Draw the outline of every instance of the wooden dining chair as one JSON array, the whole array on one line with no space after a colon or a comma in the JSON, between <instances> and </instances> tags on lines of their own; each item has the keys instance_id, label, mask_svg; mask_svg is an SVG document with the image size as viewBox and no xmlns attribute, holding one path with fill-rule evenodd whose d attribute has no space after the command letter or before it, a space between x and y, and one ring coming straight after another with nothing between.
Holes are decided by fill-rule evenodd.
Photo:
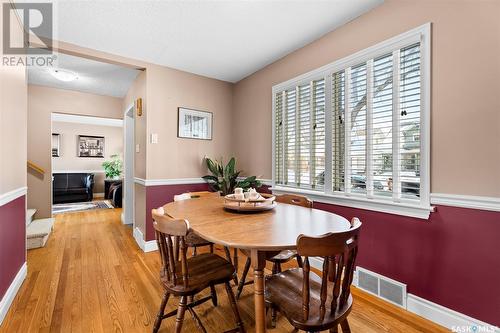
<instances>
[{"instance_id":1,"label":"wooden dining chair","mask_svg":"<svg viewBox=\"0 0 500 333\"><path fill-rule=\"evenodd\" d=\"M352 227L347 231L327 234L319 237L312 237L301 234L297 239L297 251L299 255L304 256L303 268L295 268L266 277L265 288L265 294L266 306L274 308L283 313L296 330L303 330L309 332L316 332L326 330L337 333L339 324L343 333L350 332L350 328L347 317L351 310L353 301L350 291L358 248L358 239L361 226L361 222L355 217L352 222ZM310 271L309 257L323 257L322 273L321 277Z\"/></svg>"},{"instance_id":2,"label":"wooden dining chair","mask_svg":"<svg viewBox=\"0 0 500 333\"><path fill-rule=\"evenodd\" d=\"M266 260L273 263L272 272L274 274L281 272L281 265L295 258L297 259L298 266L302 268L302 258L293 250L286 250L277 252L266 252ZM300 206L308 208L312 208L313 202L304 196L289 194L276 196L276 202ZM246 250L241 250L243 254L247 257L242 276L238 285L237 294L237 300L240 297L244 286L253 282L251 281L246 282L246 278L251 264L250 253Z\"/></svg>"},{"instance_id":3,"label":"wooden dining chair","mask_svg":"<svg viewBox=\"0 0 500 333\"><path fill-rule=\"evenodd\" d=\"M186 238L186 242L187 246L193 248L193 256L197 256L197 250L199 247L210 246L210 253L214 253L214 244L211 242L197 235L193 232L189 232ZM174 196L174 201L180 201L205 197L210 195L214 195L214 192L204 191L197 192L189 192ZM230 263L234 264L235 268L235 273L233 279L235 285L238 285L237 268L237 263L233 263L230 251L228 247L224 247L226 258ZM175 253L178 254L178 248L176 244L174 244L175 248Z\"/></svg>"},{"instance_id":4,"label":"wooden dining chair","mask_svg":"<svg viewBox=\"0 0 500 333\"><path fill-rule=\"evenodd\" d=\"M184 220L176 220L153 209L152 214L156 237L162 265L160 273L160 280L165 291L152 332L158 332L163 319L176 315L175 332L181 333L185 311L188 310L192 316L200 332L207 332L193 307L204 303L213 297L209 296L193 301L188 301L206 288L214 289L216 285L224 284L237 327L227 332L245 332L236 302L235 296L229 282L233 278L234 268L230 262L213 253L204 253L187 259L187 244L186 239L190 229L188 221ZM165 314L165 307L171 295L181 297L177 309ZM178 242L180 250L179 260L174 256L174 241Z\"/></svg>"}]
</instances>

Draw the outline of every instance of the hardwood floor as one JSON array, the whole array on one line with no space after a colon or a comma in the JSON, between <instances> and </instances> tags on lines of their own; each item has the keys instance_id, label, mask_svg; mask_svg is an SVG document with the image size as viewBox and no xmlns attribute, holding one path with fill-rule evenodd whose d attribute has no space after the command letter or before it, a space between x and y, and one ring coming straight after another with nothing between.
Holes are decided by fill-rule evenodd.
<instances>
[{"instance_id":1,"label":"hardwood floor","mask_svg":"<svg viewBox=\"0 0 500 333\"><path fill-rule=\"evenodd\" d=\"M31 332L150 332L161 300L162 288L158 282L159 260L157 252L143 254L134 241L131 228L120 224L121 209L103 209L57 215L53 234L44 248L28 251L28 276L15 299L0 329L0 333ZM352 332L448 332L443 328L353 288L354 300L353 310L349 318ZM195 309L209 332L220 332L234 327L231 311L224 290L218 288L219 305L216 309L209 302ZM253 332L253 307L252 286L246 286L238 304L247 332ZM269 329L269 332L291 332L293 327L280 315L276 329ZM197 332L196 327L191 317L187 314L183 332ZM175 319L171 318L163 321L160 332L172 332ZM166 311L175 309L178 299L170 300ZM244 258L239 259L240 264L244 264ZM209 295L206 290L202 295Z\"/></svg>"}]
</instances>

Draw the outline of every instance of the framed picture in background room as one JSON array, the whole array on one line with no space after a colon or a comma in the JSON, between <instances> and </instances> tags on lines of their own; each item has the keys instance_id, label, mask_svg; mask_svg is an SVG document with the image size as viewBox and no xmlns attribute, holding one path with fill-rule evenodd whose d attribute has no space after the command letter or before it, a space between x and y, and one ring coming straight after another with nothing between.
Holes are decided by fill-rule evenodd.
<instances>
[{"instance_id":1,"label":"framed picture in background room","mask_svg":"<svg viewBox=\"0 0 500 333\"><path fill-rule=\"evenodd\" d=\"M52 157L59 157L60 155L60 134L56 133L52 133Z\"/></svg>"},{"instance_id":2,"label":"framed picture in background room","mask_svg":"<svg viewBox=\"0 0 500 333\"><path fill-rule=\"evenodd\" d=\"M104 150L105 138L101 136L92 136L78 135L78 157L104 158Z\"/></svg>"}]
</instances>

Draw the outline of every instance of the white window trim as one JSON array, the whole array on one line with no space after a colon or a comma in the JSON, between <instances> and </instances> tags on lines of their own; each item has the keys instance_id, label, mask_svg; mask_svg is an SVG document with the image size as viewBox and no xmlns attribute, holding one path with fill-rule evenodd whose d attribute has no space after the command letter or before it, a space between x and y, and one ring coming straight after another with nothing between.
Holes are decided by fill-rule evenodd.
<instances>
[{"instance_id":1,"label":"white window trim","mask_svg":"<svg viewBox=\"0 0 500 333\"><path fill-rule=\"evenodd\" d=\"M431 23L427 23L416 28L384 41L346 57L276 85L272 89L272 133L272 189L274 194L295 193L307 195L315 201L362 209L413 217L424 219L428 219L430 213L433 209L430 204L430 109L431 73ZM420 202L402 199L398 202L390 201L383 198L376 198L356 195L347 191L343 193L332 192L326 185L324 192L295 188L275 184L275 112L274 108L275 96L277 92L292 88L320 78L325 78L325 82L329 81L331 74L396 50L420 41L421 53L421 139L421 177ZM326 163L325 167L330 167L330 163ZM325 140L330 136L326 135Z\"/></svg>"}]
</instances>

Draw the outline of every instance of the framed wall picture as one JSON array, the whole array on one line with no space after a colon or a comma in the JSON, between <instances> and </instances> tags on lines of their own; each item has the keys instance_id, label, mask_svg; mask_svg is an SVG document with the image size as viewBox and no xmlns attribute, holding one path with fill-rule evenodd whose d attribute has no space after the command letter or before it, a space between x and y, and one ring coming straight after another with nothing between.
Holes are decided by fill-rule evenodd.
<instances>
[{"instance_id":1,"label":"framed wall picture","mask_svg":"<svg viewBox=\"0 0 500 333\"><path fill-rule=\"evenodd\" d=\"M104 158L104 150L105 138L101 136L92 136L78 135L78 157Z\"/></svg>"},{"instance_id":2,"label":"framed wall picture","mask_svg":"<svg viewBox=\"0 0 500 333\"><path fill-rule=\"evenodd\" d=\"M60 155L60 134L56 133L52 133L52 157L59 157Z\"/></svg>"},{"instance_id":3,"label":"framed wall picture","mask_svg":"<svg viewBox=\"0 0 500 333\"><path fill-rule=\"evenodd\" d=\"M186 138L207 140L211 140L212 138L213 116L211 112L196 110L180 107L178 109L178 138Z\"/></svg>"}]
</instances>

